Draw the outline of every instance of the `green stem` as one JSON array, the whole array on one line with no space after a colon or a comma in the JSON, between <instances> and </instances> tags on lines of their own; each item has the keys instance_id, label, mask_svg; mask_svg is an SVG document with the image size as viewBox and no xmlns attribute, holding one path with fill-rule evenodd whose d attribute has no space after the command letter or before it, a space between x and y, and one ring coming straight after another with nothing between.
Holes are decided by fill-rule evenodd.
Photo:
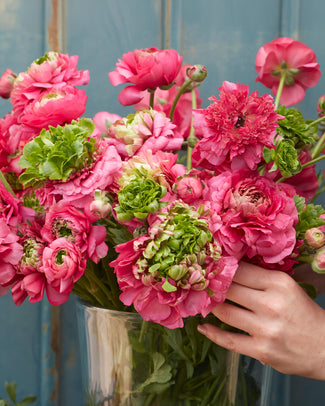
<instances>
[{"instance_id":1,"label":"green stem","mask_svg":"<svg viewBox=\"0 0 325 406\"><path fill-rule=\"evenodd\" d=\"M187 144L187 164L186 166L188 171L192 169L191 155L192 153L193 148L191 147L189 141ZM192 110L196 109L197 107L196 96L194 88L192 91ZM187 138L194 137L195 130L193 124L193 117L192 117L190 130L189 137Z\"/></svg>"},{"instance_id":2,"label":"green stem","mask_svg":"<svg viewBox=\"0 0 325 406\"><path fill-rule=\"evenodd\" d=\"M154 109L152 108L154 108L154 103L155 89L151 89L149 90L150 96L150 100L149 104L150 108Z\"/></svg>"},{"instance_id":3,"label":"green stem","mask_svg":"<svg viewBox=\"0 0 325 406\"><path fill-rule=\"evenodd\" d=\"M307 127L308 128L325 120L325 116L323 116L319 118L308 124Z\"/></svg>"},{"instance_id":4,"label":"green stem","mask_svg":"<svg viewBox=\"0 0 325 406\"><path fill-rule=\"evenodd\" d=\"M280 83L279 81L279 86L277 92L275 102L275 110L277 110L279 106L280 102L280 100L284 85L286 77L286 72L283 72L281 76Z\"/></svg>"},{"instance_id":5,"label":"green stem","mask_svg":"<svg viewBox=\"0 0 325 406\"><path fill-rule=\"evenodd\" d=\"M186 80L182 86L179 90L179 91L176 96L171 107L171 109L169 115L170 120L172 121L173 119L174 114L177 103L179 100L179 99L189 85L192 81L191 79L187 80Z\"/></svg>"},{"instance_id":6,"label":"green stem","mask_svg":"<svg viewBox=\"0 0 325 406\"><path fill-rule=\"evenodd\" d=\"M324 148L325 137L325 133L324 131L319 140L315 146L314 150L312 154L312 159L317 158L321 152Z\"/></svg>"},{"instance_id":7,"label":"green stem","mask_svg":"<svg viewBox=\"0 0 325 406\"><path fill-rule=\"evenodd\" d=\"M16 196L13 190L3 174L1 170L0 171L0 180L8 192L10 192L16 199Z\"/></svg>"}]
</instances>

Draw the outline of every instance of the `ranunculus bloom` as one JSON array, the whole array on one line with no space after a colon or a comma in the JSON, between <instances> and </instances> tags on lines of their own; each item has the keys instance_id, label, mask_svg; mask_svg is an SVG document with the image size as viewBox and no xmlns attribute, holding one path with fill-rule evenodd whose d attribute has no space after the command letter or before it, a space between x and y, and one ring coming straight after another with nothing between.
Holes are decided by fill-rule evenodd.
<instances>
[{"instance_id":1,"label":"ranunculus bloom","mask_svg":"<svg viewBox=\"0 0 325 406\"><path fill-rule=\"evenodd\" d=\"M86 265L86 261L83 257L79 248L74 244L70 242L65 238L61 237L51 242L48 247L45 247L43 253L43 269L48 285L46 289L48 298L51 304L57 305L62 303L67 300L75 282L83 275Z\"/></svg>"},{"instance_id":2,"label":"ranunculus bloom","mask_svg":"<svg viewBox=\"0 0 325 406\"><path fill-rule=\"evenodd\" d=\"M63 87L66 85L75 86L86 85L89 81L89 71L78 70L77 67L79 57L76 55L71 56L51 51L38 60L33 62L27 71L20 73L15 81L11 96L11 101L14 107L14 111L19 115L23 110L25 105L36 99L40 99L40 94L54 85Z\"/></svg>"},{"instance_id":3,"label":"ranunculus bloom","mask_svg":"<svg viewBox=\"0 0 325 406\"><path fill-rule=\"evenodd\" d=\"M118 61L115 70L109 73L110 82L115 86L124 83L131 83L134 85L125 87L120 93L118 99L122 105L131 105L137 103L142 99L144 90L149 89L156 89L157 87L169 85L174 81L182 65L182 58L175 50L171 49L159 50L155 47L144 49L139 49L123 54L123 59Z\"/></svg>"},{"instance_id":4,"label":"ranunculus bloom","mask_svg":"<svg viewBox=\"0 0 325 406\"><path fill-rule=\"evenodd\" d=\"M176 126L174 133L179 135L180 137L187 138L190 132L192 121L192 111L193 107L192 100L192 92L190 91L182 94L177 102L172 121ZM170 89L164 90L159 88L155 90L154 107L153 105L154 110L164 112L168 118L174 100L180 88L184 83L184 81L188 79L186 75L186 69L192 65L183 65L175 80L176 85L171 87ZM143 99L133 107L137 110L148 109L150 98L149 92L145 92ZM202 100L199 96L199 91L196 87L194 90L196 99L196 107L200 109ZM203 135L197 130L194 136L200 137Z\"/></svg>"},{"instance_id":5,"label":"ranunculus bloom","mask_svg":"<svg viewBox=\"0 0 325 406\"><path fill-rule=\"evenodd\" d=\"M137 111L135 115L124 118L115 122L108 130L108 134L111 138L115 138L121 144L124 146L123 156L130 157L137 153L138 155L141 151L150 150L154 153L161 151L168 151L179 150L183 141L183 137L175 134L173 130L176 126L166 117L164 113L151 110L144 110L142 111ZM117 150L122 151L122 146L120 145Z\"/></svg>"},{"instance_id":6,"label":"ranunculus bloom","mask_svg":"<svg viewBox=\"0 0 325 406\"><path fill-rule=\"evenodd\" d=\"M80 251L85 258L89 258L98 264L100 258L106 257L108 246L105 244L106 230L104 226L98 226L91 225L90 221L86 215L74 207L69 205L56 205L51 206L45 217L45 222L41 232L43 239L50 243L56 239L64 237L70 242L79 247Z\"/></svg>"},{"instance_id":7,"label":"ranunculus bloom","mask_svg":"<svg viewBox=\"0 0 325 406\"><path fill-rule=\"evenodd\" d=\"M303 99L305 94L305 90L316 85L321 75L315 54L313 50L303 43L287 37L281 37L263 45L259 50L256 57L255 67L258 74L256 81L259 81L272 90L273 95L276 95L282 73L286 71L286 78L280 100L280 103L286 106L289 106L297 103Z\"/></svg>"},{"instance_id":8,"label":"ranunculus bloom","mask_svg":"<svg viewBox=\"0 0 325 406\"><path fill-rule=\"evenodd\" d=\"M122 165L122 161L115 147L111 145L108 138L103 138L94 163L89 168L85 168L82 172L75 175L72 179L65 182L47 183L44 188L38 189L35 192L41 203L48 208L56 202L63 199L68 203L78 208L82 208L93 200L96 189L104 190L110 186Z\"/></svg>"},{"instance_id":9,"label":"ranunculus bloom","mask_svg":"<svg viewBox=\"0 0 325 406\"><path fill-rule=\"evenodd\" d=\"M23 247L19 243L19 238L10 228L3 219L0 219L0 284L2 287L6 287L12 283L16 274L18 265L23 253ZM6 289L1 292L5 293Z\"/></svg>"},{"instance_id":10,"label":"ranunculus bloom","mask_svg":"<svg viewBox=\"0 0 325 406\"><path fill-rule=\"evenodd\" d=\"M213 96L209 99L214 102L205 109L195 110L194 115L194 127L199 129L203 136L193 149L192 162L194 167L201 167L211 170L225 170L221 167L230 167L236 169L244 167L254 170L262 159L264 146L272 148L278 120L283 117L275 113L272 96L266 95L259 97L256 91L249 95L249 89L247 85L236 84L225 81L220 89L220 100Z\"/></svg>"},{"instance_id":11,"label":"ranunculus bloom","mask_svg":"<svg viewBox=\"0 0 325 406\"><path fill-rule=\"evenodd\" d=\"M14 81L16 77L16 74L10 69L8 69L1 75L0 80L0 97L5 98L3 99L8 99L13 88Z\"/></svg>"},{"instance_id":12,"label":"ranunculus bloom","mask_svg":"<svg viewBox=\"0 0 325 406\"><path fill-rule=\"evenodd\" d=\"M214 208L221 218L221 227L216 230L216 234L222 245L229 254L235 256L239 261L246 255L249 259L259 255L267 263L277 263L293 253L296 243L296 232L294 228L298 221L298 215L293 198L296 193L293 187L286 184L276 183L265 177L242 170L233 173L227 172L212 178L206 182L206 187L203 191L203 199L214 202Z\"/></svg>"},{"instance_id":13,"label":"ranunculus bloom","mask_svg":"<svg viewBox=\"0 0 325 406\"><path fill-rule=\"evenodd\" d=\"M109 127L115 122L122 119L122 117L116 114L111 113L104 111L100 111L95 114L93 118L93 121L97 130L102 134L107 134L108 132Z\"/></svg>"},{"instance_id":14,"label":"ranunculus bloom","mask_svg":"<svg viewBox=\"0 0 325 406\"><path fill-rule=\"evenodd\" d=\"M86 109L87 97L84 90L81 90L71 86L65 86L64 88L54 87L42 93L40 98L28 104L21 115L21 123L32 127L36 127L40 129L44 128L48 129L51 126L55 127L59 125L63 125L77 119L84 114Z\"/></svg>"},{"instance_id":15,"label":"ranunculus bloom","mask_svg":"<svg viewBox=\"0 0 325 406\"><path fill-rule=\"evenodd\" d=\"M209 230L211 219L204 217L184 203L176 201L171 205L163 209L164 215L154 214L148 217L149 230L147 234L117 246L116 250L119 254L118 258L110 264L114 267L121 291L120 300L127 305L133 304L136 309L144 319L159 323L169 328L183 327L183 318L201 313L205 317L212 309L216 305L223 302L227 291L238 266L237 260L233 257L223 255L221 246L212 236Z\"/></svg>"}]
</instances>

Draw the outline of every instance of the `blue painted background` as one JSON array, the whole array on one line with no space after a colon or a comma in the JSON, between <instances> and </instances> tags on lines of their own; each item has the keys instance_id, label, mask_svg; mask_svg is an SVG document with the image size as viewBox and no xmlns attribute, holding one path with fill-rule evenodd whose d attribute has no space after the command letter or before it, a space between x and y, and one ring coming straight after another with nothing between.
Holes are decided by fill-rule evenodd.
<instances>
[{"instance_id":1,"label":"blue painted background","mask_svg":"<svg viewBox=\"0 0 325 406\"><path fill-rule=\"evenodd\" d=\"M115 68L116 61L126 51L153 46L175 48L182 54L186 63L200 63L208 68L208 78L200 88L200 93L206 106L209 95L218 95L218 88L224 80L248 84L250 88L265 93L266 89L255 81L256 73L254 69L255 55L260 46L279 36L291 36L304 42L316 52L321 66L325 66L325 49L323 40L325 3L319 0L111 0L0 0L0 75L7 67L17 72L26 70L30 63L51 49L79 55L79 68L90 70L90 83L85 90L89 97L86 115L91 117L98 111L104 110L125 115L126 110L118 105L117 96L120 89L110 86L107 73ZM4 396L3 381L17 381L19 397L34 393L38 398L37 406L76 406L83 405L76 323L73 297L62 307L51 307L46 300L41 303L31 305L27 302L20 307L14 305L10 296L0 297L0 396ZM297 377L284 376L276 374L272 406L287 406L324 405L325 383ZM315 117L315 102L323 92L325 76L316 88L308 90L307 97L302 103L302 111L311 118ZM11 109L8 102L0 100L0 117L4 116Z\"/></svg>"}]
</instances>

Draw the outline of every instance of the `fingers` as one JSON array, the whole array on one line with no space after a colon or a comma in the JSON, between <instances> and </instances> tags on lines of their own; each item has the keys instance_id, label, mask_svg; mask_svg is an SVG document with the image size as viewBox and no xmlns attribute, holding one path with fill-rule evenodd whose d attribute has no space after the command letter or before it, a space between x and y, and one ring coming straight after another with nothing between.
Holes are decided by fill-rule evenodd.
<instances>
[{"instance_id":1,"label":"fingers","mask_svg":"<svg viewBox=\"0 0 325 406\"><path fill-rule=\"evenodd\" d=\"M220 346L232 351L245 355L256 358L254 350L254 342L252 337L243 334L226 331L222 330L219 328L210 324L204 324L198 326L198 331L203 334L208 338Z\"/></svg>"},{"instance_id":2,"label":"fingers","mask_svg":"<svg viewBox=\"0 0 325 406\"><path fill-rule=\"evenodd\" d=\"M260 290L264 290L268 287L273 274L273 273L258 266L244 262L240 262L240 263L233 279L233 281L239 284L255 289Z\"/></svg>"},{"instance_id":3,"label":"fingers","mask_svg":"<svg viewBox=\"0 0 325 406\"><path fill-rule=\"evenodd\" d=\"M236 328L244 331L249 333L249 332L253 331L256 324L256 317L254 313L249 310L241 308L237 306L225 302L218 305L211 311L217 318L223 322Z\"/></svg>"},{"instance_id":4,"label":"fingers","mask_svg":"<svg viewBox=\"0 0 325 406\"><path fill-rule=\"evenodd\" d=\"M229 288L226 295L227 299L244 307L252 311L255 311L260 308L263 302L264 295L264 291L253 289L243 285L233 282Z\"/></svg>"}]
</instances>

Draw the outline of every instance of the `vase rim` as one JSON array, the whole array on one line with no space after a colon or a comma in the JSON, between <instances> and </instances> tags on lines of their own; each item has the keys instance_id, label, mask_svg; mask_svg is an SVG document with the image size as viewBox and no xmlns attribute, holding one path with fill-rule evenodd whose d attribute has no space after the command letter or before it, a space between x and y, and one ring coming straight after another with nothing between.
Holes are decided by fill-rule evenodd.
<instances>
[{"instance_id":1,"label":"vase rim","mask_svg":"<svg viewBox=\"0 0 325 406\"><path fill-rule=\"evenodd\" d=\"M127 311L111 309L94 305L85 300L78 297L77 298L77 305L82 308L87 309L93 309L100 312L113 314L116 315L121 315L125 316L139 320L143 320L143 319L139 313L133 312L127 312Z\"/></svg>"}]
</instances>

